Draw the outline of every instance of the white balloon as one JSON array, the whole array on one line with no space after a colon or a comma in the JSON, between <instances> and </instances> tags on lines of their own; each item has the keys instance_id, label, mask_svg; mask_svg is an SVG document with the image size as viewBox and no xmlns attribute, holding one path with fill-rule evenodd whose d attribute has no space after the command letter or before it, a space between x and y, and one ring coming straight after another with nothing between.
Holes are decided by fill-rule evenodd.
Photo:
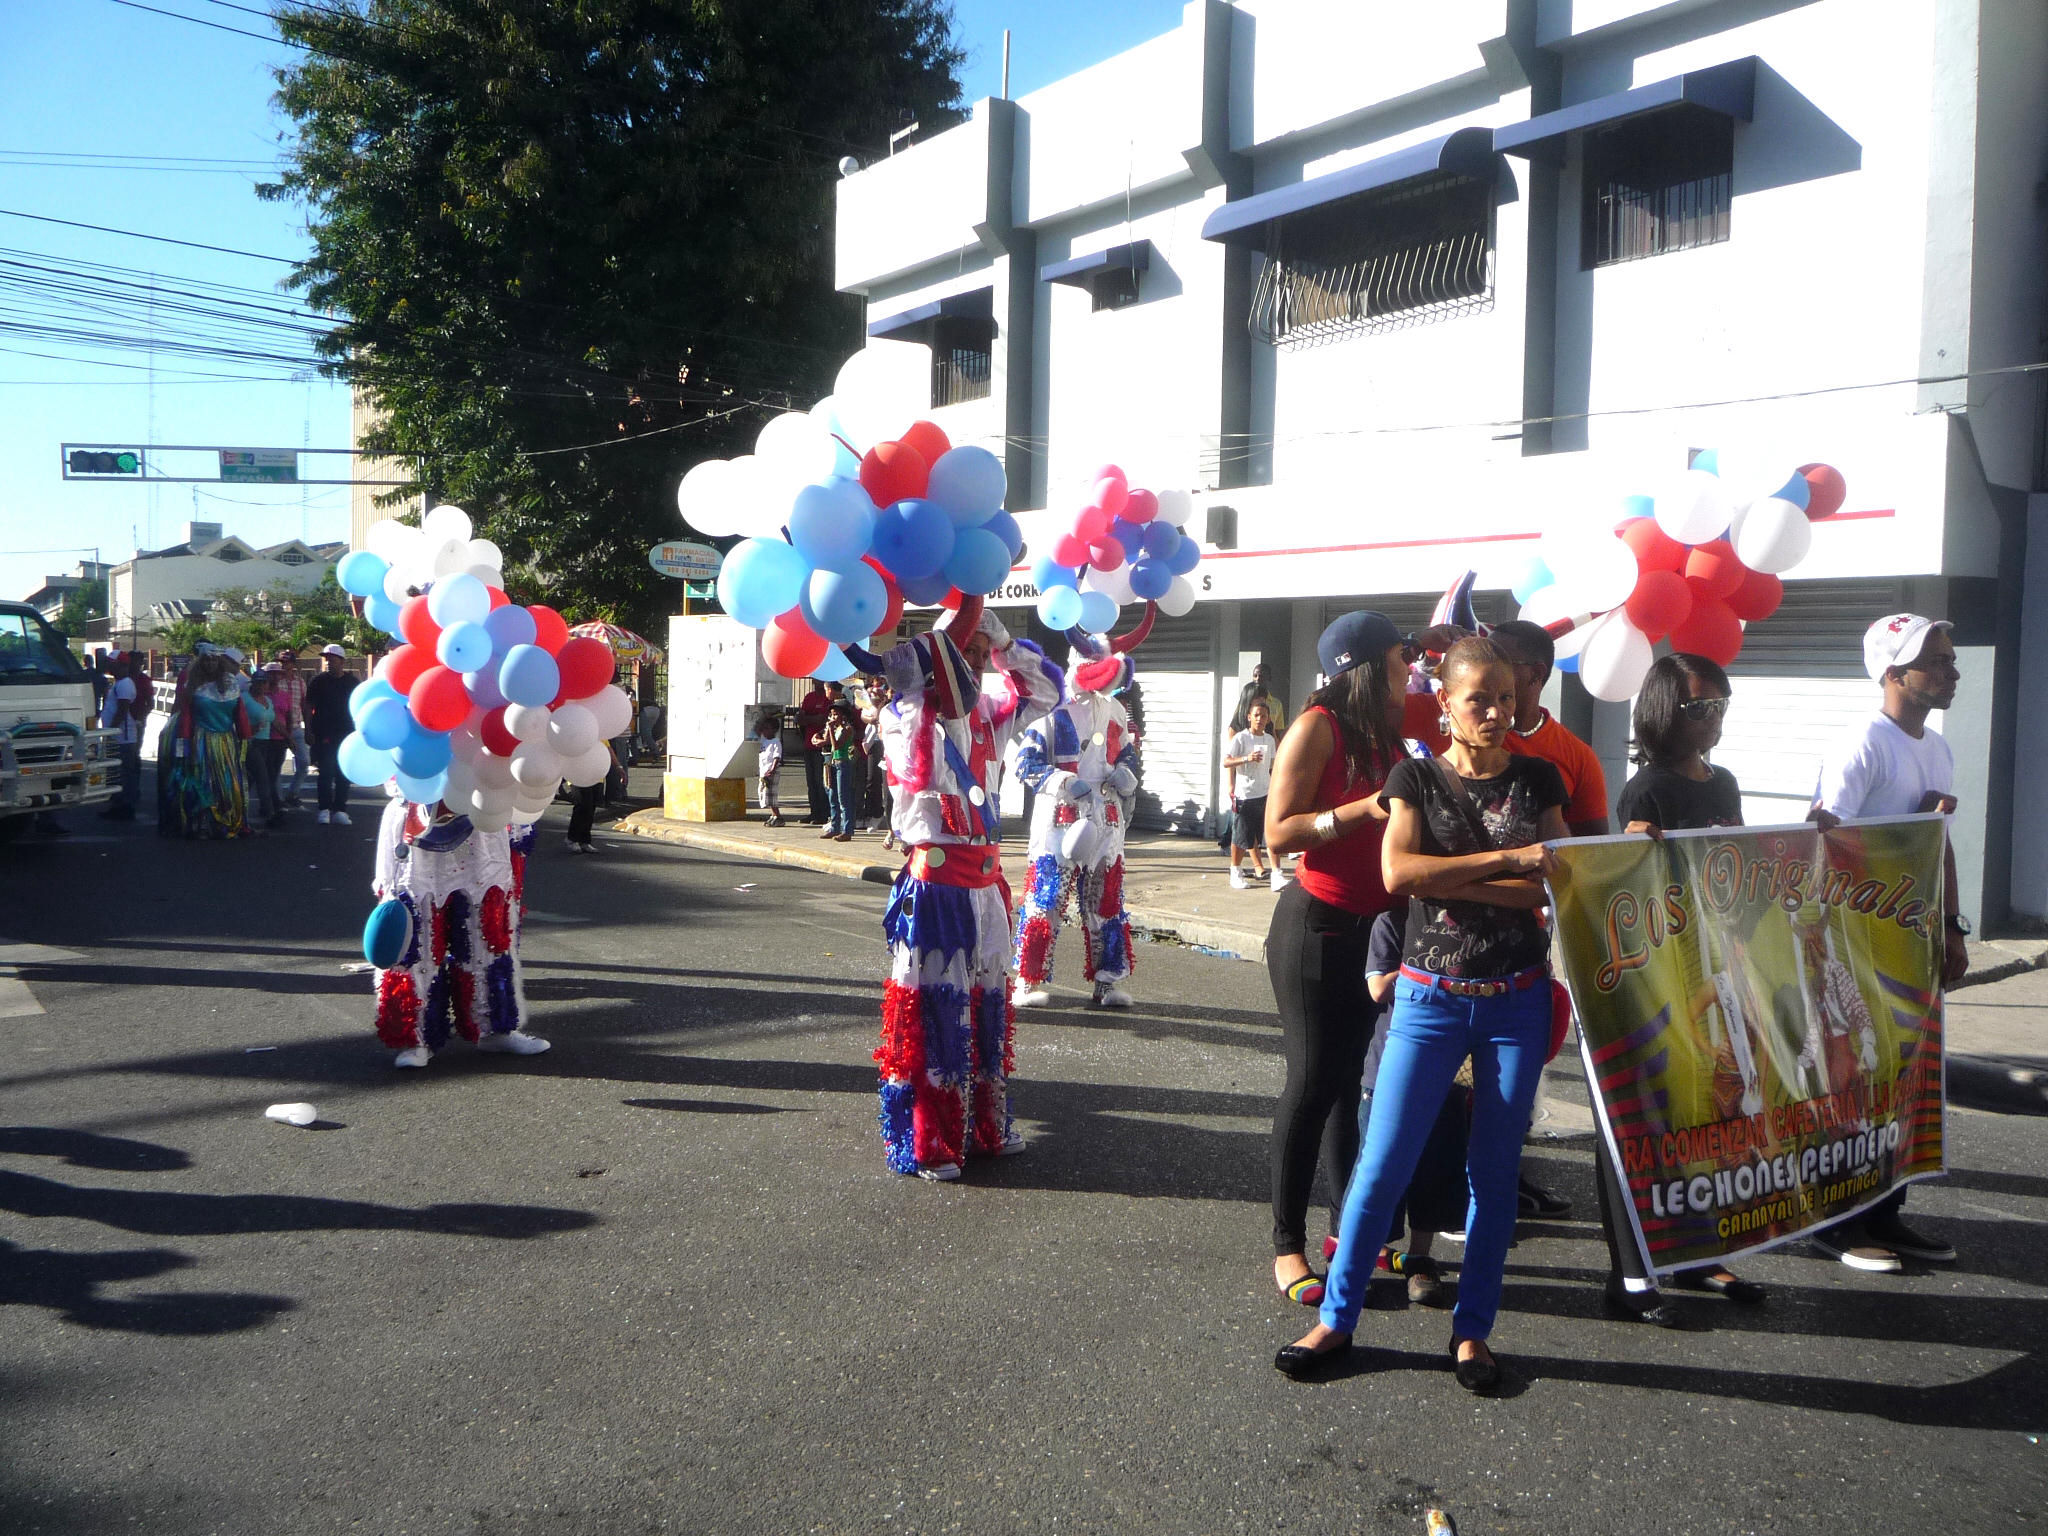
<instances>
[{"instance_id":1,"label":"white balloon","mask_svg":"<svg viewBox=\"0 0 2048 1536\"><path fill-rule=\"evenodd\" d=\"M849 357L839 370L833 390L838 418L857 454L897 436L930 407L930 349L920 344L873 342Z\"/></svg>"},{"instance_id":2,"label":"white balloon","mask_svg":"<svg viewBox=\"0 0 2048 1536\"><path fill-rule=\"evenodd\" d=\"M473 535L473 526L467 513L457 505L442 504L428 510L422 518L421 531L429 542L435 544L450 542L467 543Z\"/></svg>"},{"instance_id":3,"label":"white balloon","mask_svg":"<svg viewBox=\"0 0 2048 1536\"><path fill-rule=\"evenodd\" d=\"M474 563L464 568L466 573L475 577L489 586L502 589L504 585L502 571L498 566L479 563Z\"/></svg>"},{"instance_id":4,"label":"white balloon","mask_svg":"<svg viewBox=\"0 0 2048 1536\"><path fill-rule=\"evenodd\" d=\"M1090 568L1083 583L1085 589L1103 593L1121 606L1137 600L1130 584L1129 565L1125 564L1107 573Z\"/></svg>"},{"instance_id":5,"label":"white balloon","mask_svg":"<svg viewBox=\"0 0 2048 1536\"><path fill-rule=\"evenodd\" d=\"M596 719L599 739L613 739L625 734L631 726L634 714L632 699L617 684L608 684L596 694L581 702Z\"/></svg>"},{"instance_id":6,"label":"white balloon","mask_svg":"<svg viewBox=\"0 0 2048 1536\"><path fill-rule=\"evenodd\" d=\"M766 479L786 484L792 497L802 486L827 479L838 462L838 446L822 424L807 413L791 412L772 418L757 436L754 453Z\"/></svg>"},{"instance_id":7,"label":"white balloon","mask_svg":"<svg viewBox=\"0 0 2048 1536\"><path fill-rule=\"evenodd\" d=\"M565 761L580 757L599 741L598 721L589 708L579 702L563 703L554 709L548 727L546 740L548 747Z\"/></svg>"},{"instance_id":8,"label":"white balloon","mask_svg":"<svg viewBox=\"0 0 2048 1536\"><path fill-rule=\"evenodd\" d=\"M1562 542L1544 555L1565 600L1574 605L1574 611L1601 613L1620 607L1630 596L1640 575L1635 553L1613 533L1597 532Z\"/></svg>"},{"instance_id":9,"label":"white balloon","mask_svg":"<svg viewBox=\"0 0 2048 1536\"><path fill-rule=\"evenodd\" d=\"M1738 558L1752 570L1780 575L1801 563L1812 544L1812 524L1797 504L1767 495L1739 511L1731 527L1730 538Z\"/></svg>"},{"instance_id":10,"label":"white balloon","mask_svg":"<svg viewBox=\"0 0 2048 1536\"><path fill-rule=\"evenodd\" d=\"M519 784L515 781L515 805L519 811L536 817L545 811L553 801L559 788L560 781L558 780L538 790Z\"/></svg>"},{"instance_id":11,"label":"white balloon","mask_svg":"<svg viewBox=\"0 0 2048 1536\"><path fill-rule=\"evenodd\" d=\"M509 760L488 752L482 752L474 759L473 766L474 775L479 788L510 793L514 783Z\"/></svg>"},{"instance_id":12,"label":"white balloon","mask_svg":"<svg viewBox=\"0 0 2048 1536\"><path fill-rule=\"evenodd\" d=\"M1159 508L1154 520L1168 523L1184 528L1196 509L1191 494L1184 490L1162 490L1157 493Z\"/></svg>"},{"instance_id":13,"label":"white balloon","mask_svg":"<svg viewBox=\"0 0 2048 1536\"><path fill-rule=\"evenodd\" d=\"M432 575L436 577L454 574L466 569L468 542L465 538L445 540L433 547L429 565Z\"/></svg>"},{"instance_id":14,"label":"white balloon","mask_svg":"<svg viewBox=\"0 0 2048 1536\"><path fill-rule=\"evenodd\" d=\"M684 520L698 533L712 537L725 537L736 531L727 521L725 487L729 473L729 460L709 459L696 464L683 478L677 490L678 510Z\"/></svg>"},{"instance_id":15,"label":"white balloon","mask_svg":"<svg viewBox=\"0 0 2048 1536\"><path fill-rule=\"evenodd\" d=\"M545 812L545 806L530 808L524 805L516 805L509 819L509 825L522 828L530 826L537 822Z\"/></svg>"},{"instance_id":16,"label":"white balloon","mask_svg":"<svg viewBox=\"0 0 2048 1536\"><path fill-rule=\"evenodd\" d=\"M391 564L396 564L406 557L420 537L420 532L416 527L386 517L371 524L366 531L365 546Z\"/></svg>"},{"instance_id":17,"label":"white balloon","mask_svg":"<svg viewBox=\"0 0 2048 1536\"><path fill-rule=\"evenodd\" d=\"M472 763L486 751L480 736L466 723L449 734L450 749L455 760Z\"/></svg>"},{"instance_id":18,"label":"white balloon","mask_svg":"<svg viewBox=\"0 0 2048 1536\"><path fill-rule=\"evenodd\" d=\"M523 743L510 760L511 773L516 783L527 789L536 791L550 786L561 777L562 763L557 754L541 743Z\"/></svg>"},{"instance_id":19,"label":"white balloon","mask_svg":"<svg viewBox=\"0 0 2048 1536\"><path fill-rule=\"evenodd\" d=\"M482 565L502 569L503 557L501 549L491 540L480 538L471 538L468 544L468 559L471 565Z\"/></svg>"},{"instance_id":20,"label":"white balloon","mask_svg":"<svg viewBox=\"0 0 2048 1536\"><path fill-rule=\"evenodd\" d=\"M799 485L782 480L766 469L755 455L743 455L730 461L724 491L729 501L728 518L737 533L745 537L777 538L788 520Z\"/></svg>"},{"instance_id":21,"label":"white balloon","mask_svg":"<svg viewBox=\"0 0 2048 1536\"><path fill-rule=\"evenodd\" d=\"M531 706L514 703L506 705L503 722L508 732L520 742L533 742L541 740L547 732L551 711L547 706Z\"/></svg>"},{"instance_id":22,"label":"white balloon","mask_svg":"<svg viewBox=\"0 0 2048 1536\"><path fill-rule=\"evenodd\" d=\"M1715 475L1699 470L1686 470L1669 488L1655 496L1654 519L1667 535L1681 543L1696 545L1714 540L1726 531L1734 513L1734 504L1727 486Z\"/></svg>"},{"instance_id":23,"label":"white balloon","mask_svg":"<svg viewBox=\"0 0 2048 1536\"><path fill-rule=\"evenodd\" d=\"M1633 697L1640 689L1655 656L1648 637L1622 614L1613 614L1603 620L1581 651L1580 676L1586 688L1598 698L1611 702L1623 702Z\"/></svg>"},{"instance_id":24,"label":"white balloon","mask_svg":"<svg viewBox=\"0 0 2048 1536\"><path fill-rule=\"evenodd\" d=\"M478 829L485 832L503 832L511 823L513 815L513 808L494 805L471 813L472 824Z\"/></svg>"},{"instance_id":25,"label":"white balloon","mask_svg":"<svg viewBox=\"0 0 2048 1536\"><path fill-rule=\"evenodd\" d=\"M443 797L449 804L462 804L477 786L471 762L459 756L452 759L447 771L447 781Z\"/></svg>"},{"instance_id":26,"label":"white balloon","mask_svg":"<svg viewBox=\"0 0 2048 1536\"><path fill-rule=\"evenodd\" d=\"M1159 612L1171 617L1180 617L1191 611L1196 599L1195 591L1192 585L1184 575L1175 575L1167 593L1157 600Z\"/></svg>"},{"instance_id":27,"label":"white balloon","mask_svg":"<svg viewBox=\"0 0 2048 1536\"><path fill-rule=\"evenodd\" d=\"M565 765L564 775L572 785L587 786L602 783L611 769L611 755L604 743L599 742Z\"/></svg>"},{"instance_id":28,"label":"white balloon","mask_svg":"<svg viewBox=\"0 0 2048 1536\"><path fill-rule=\"evenodd\" d=\"M413 594L407 568L403 566L394 564L388 569L384 578L383 589L386 596L391 601L402 604Z\"/></svg>"}]
</instances>

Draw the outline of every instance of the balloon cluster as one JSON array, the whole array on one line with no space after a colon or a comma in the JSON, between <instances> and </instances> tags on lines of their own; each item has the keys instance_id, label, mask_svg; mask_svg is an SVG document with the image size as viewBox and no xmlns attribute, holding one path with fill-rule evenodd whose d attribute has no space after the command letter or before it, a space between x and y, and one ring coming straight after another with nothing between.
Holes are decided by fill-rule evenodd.
<instances>
[{"instance_id":1,"label":"balloon cluster","mask_svg":"<svg viewBox=\"0 0 2048 1536\"><path fill-rule=\"evenodd\" d=\"M502 587L501 558L494 544L471 537L471 522L460 508L431 508L418 528L389 520L371 526L365 548L343 558L336 575L344 590L363 598L368 620L401 641L379 661L372 678L352 691L348 708L356 727L339 746L339 765L350 782L371 787L395 778L408 801L443 802L488 831L538 819L565 778L578 786L601 782L611 765L607 741L627 730L633 714L630 697L613 684L613 651L600 640L570 636L565 620L550 607L512 604Z\"/></svg>"},{"instance_id":2,"label":"balloon cluster","mask_svg":"<svg viewBox=\"0 0 2048 1536\"><path fill-rule=\"evenodd\" d=\"M1805 464L1788 475L1766 474L1757 483L1774 488L1747 498L1712 450L1696 455L1691 466L1662 494L1627 498L1628 517L1614 530L1549 533L1512 582L1522 618L1544 625L1556 636L1561 667L1578 670L1588 690L1604 700L1623 701L1637 693L1654 659L1653 644L1668 637L1671 647L1728 665L1742 649L1745 624L1768 618L1783 601L1782 575L1803 560L1811 544L1811 523L1838 511L1847 493L1841 473L1826 464Z\"/></svg>"},{"instance_id":3,"label":"balloon cluster","mask_svg":"<svg viewBox=\"0 0 2048 1536\"><path fill-rule=\"evenodd\" d=\"M1037 613L1042 622L1056 631L1077 627L1093 635L1109 632L1122 603L1151 600L1168 616L1182 616L1192 608L1196 594L1188 577L1202 558L1198 541L1180 527L1193 512L1192 500L1183 492L1156 493L1129 485L1123 469L1109 464L1095 474L1086 503L1077 511L1067 532L1033 564L1033 580L1038 588Z\"/></svg>"}]
</instances>

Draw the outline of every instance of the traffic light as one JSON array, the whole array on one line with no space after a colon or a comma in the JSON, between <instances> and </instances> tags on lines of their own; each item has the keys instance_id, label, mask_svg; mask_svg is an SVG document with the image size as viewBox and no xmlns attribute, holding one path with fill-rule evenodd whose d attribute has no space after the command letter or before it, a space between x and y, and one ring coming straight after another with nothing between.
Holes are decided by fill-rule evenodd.
<instances>
[{"instance_id":1,"label":"traffic light","mask_svg":"<svg viewBox=\"0 0 2048 1536\"><path fill-rule=\"evenodd\" d=\"M142 471L142 459L139 452L130 450L106 451L72 450L67 461L72 475L139 475Z\"/></svg>"}]
</instances>

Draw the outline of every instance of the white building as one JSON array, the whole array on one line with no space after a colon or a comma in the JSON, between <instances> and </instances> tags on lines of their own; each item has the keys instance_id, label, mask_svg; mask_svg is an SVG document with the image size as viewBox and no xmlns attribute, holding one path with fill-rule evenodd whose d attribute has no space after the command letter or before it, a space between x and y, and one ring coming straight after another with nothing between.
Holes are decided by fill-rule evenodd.
<instances>
[{"instance_id":1,"label":"white building","mask_svg":"<svg viewBox=\"0 0 2048 1536\"><path fill-rule=\"evenodd\" d=\"M155 551L141 551L109 571L110 634L120 643L161 630L182 617L203 617L214 595L232 589L311 592L349 547L342 543L309 544L295 539L260 549L223 532L219 523L192 522L185 542Z\"/></svg>"},{"instance_id":2,"label":"white building","mask_svg":"<svg viewBox=\"0 0 2048 1536\"><path fill-rule=\"evenodd\" d=\"M1953 619L1965 684L1942 726L1957 751L1966 911L1981 921L2048 912L2048 798L2014 795L2015 765L2048 751L2048 724L2018 711L2022 661L2048 667L2048 374L2011 371L2043 360L2048 11L2038 0L1371 0L1192 0L1178 29L1027 97L977 102L971 119L839 184L837 284L867 299L870 336L934 346L932 420L1003 452L1027 535L1038 547L1098 463L1119 461L1139 484L1191 487L1203 504L1199 605L1140 650L1154 819L1192 827L1218 803L1217 738L1243 672L1262 653L1293 707L1315 683L1314 639L1330 616L1366 605L1416 626L1457 572L1478 567L1487 617L1512 613L1505 575L1549 523L1654 487L1701 448L1786 465L1832 462L1850 485L1843 513L1822 524L1778 615L1749 629L1721 757L1744 782L1752 821L1802 816L1825 735L1877 705L1858 644L1872 618L1908 608ZM1596 704L1572 679L1559 711L1602 751L1613 791L1625 780L1626 706Z\"/></svg>"}]
</instances>

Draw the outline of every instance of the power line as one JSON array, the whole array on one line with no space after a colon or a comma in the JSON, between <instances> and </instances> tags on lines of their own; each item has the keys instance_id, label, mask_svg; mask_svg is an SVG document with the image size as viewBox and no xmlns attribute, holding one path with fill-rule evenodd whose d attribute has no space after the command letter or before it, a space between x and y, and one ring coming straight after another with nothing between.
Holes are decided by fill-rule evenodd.
<instances>
[{"instance_id":1,"label":"power line","mask_svg":"<svg viewBox=\"0 0 2048 1536\"><path fill-rule=\"evenodd\" d=\"M263 34L140 3L136 0L109 0L114 4L186 22L215 30L310 51L310 46L271 34Z\"/></svg>"},{"instance_id":2,"label":"power line","mask_svg":"<svg viewBox=\"0 0 2048 1536\"><path fill-rule=\"evenodd\" d=\"M154 235L136 231L28 213L17 210L0 208L0 215L171 245L295 266L300 265L300 258L289 258ZM131 3L131 0L114 0L114 3Z\"/></svg>"}]
</instances>

